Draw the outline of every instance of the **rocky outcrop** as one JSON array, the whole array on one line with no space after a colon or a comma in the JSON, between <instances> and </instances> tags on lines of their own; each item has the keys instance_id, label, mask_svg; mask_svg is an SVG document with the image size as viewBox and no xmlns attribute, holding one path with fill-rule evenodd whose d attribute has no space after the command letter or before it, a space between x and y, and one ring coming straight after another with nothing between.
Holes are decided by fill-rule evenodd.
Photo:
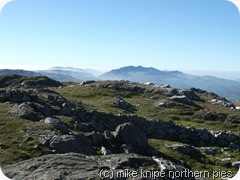
<instances>
[{"instance_id":1,"label":"rocky outcrop","mask_svg":"<svg viewBox=\"0 0 240 180\"><path fill-rule=\"evenodd\" d=\"M204 101L203 99L198 96L195 92L200 92L196 89L192 88L189 90L184 90L173 88L169 87L171 88L165 88L167 92L164 94L173 98L171 99L176 99L180 100L183 99L188 100L185 102L194 101ZM202 94L205 91L201 91Z\"/></svg>"},{"instance_id":2,"label":"rocky outcrop","mask_svg":"<svg viewBox=\"0 0 240 180\"><path fill-rule=\"evenodd\" d=\"M32 107L27 103L23 103L19 105L16 104L11 108L10 113L11 115L19 117L30 120L36 121L40 119L38 115Z\"/></svg>"},{"instance_id":3,"label":"rocky outcrop","mask_svg":"<svg viewBox=\"0 0 240 180\"><path fill-rule=\"evenodd\" d=\"M204 150L207 155L216 153L212 146L227 148L229 150L240 150L240 136L231 132L219 131L211 131L203 129L178 125L171 121L165 121L149 119L130 114L126 115L122 114L115 115L110 113L99 112L97 109L89 110L83 103L74 100L70 101L54 91L46 89L13 89L9 90L0 90L0 102L8 102L11 115L34 121L30 124L36 124L36 126L27 127L19 132L19 133L32 138L38 142L37 146L48 149L48 152L59 153L58 154L39 157L36 167L30 163L27 167L23 164L31 161L25 161L17 165L26 168L18 170L15 174L8 171L10 177L31 178L35 179L40 178L40 172L47 178L65 179L70 178L77 179L80 172L84 167L90 171L81 174L81 178L90 177L95 178L102 166L108 169L135 168L145 167L158 168L168 171L169 170L184 169L184 167L176 165L171 161L160 159L163 155L148 144L148 139L159 139L179 142L185 144L168 146L169 148L194 158L196 156L203 157L197 147L205 148ZM197 107L196 101L205 102L197 95L201 91L195 89L182 91L170 87L150 86L123 81L115 82L101 82L85 82L81 85L99 88L109 88L113 90L126 90L133 94L142 92L146 92L144 98L154 103L162 108L154 107L159 110L176 106L192 109L196 109L195 117L206 120L224 121L229 118L227 114L210 112ZM136 106L121 98L115 98L115 107L121 108L123 112ZM52 173L45 172L48 166L53 166ZM135 154L153 156L157 156L155 158L139 156ZM111 165L106 165L105 160L114 161ZM101 154L105 156L90 156L88 155ZM163 93L168 93L169 98L164 97ZM64 166L72 166L71 171ZM39 126L43 127L40 132L37 130ZM25 171L32 171L32 174L26 174ZM231 117L237 120L237 116ZM78 160L82 162L81 167ZM45 167L44 163L50 165ZM156 97L152 99L148 97ZM35 162L36 159L31 160Z\"/></svg>"},{"instance_id":4,"label":"rocky outcrop","mask_svg":"<svg viewBox=\"0 0 240 180\"><path fill-rule=\"evenodd\" d=\"M180 152L184 154L188 155L195 158L200 157L201 157L201 152L194 147L189 145L183 144L174 144L170 145L166 145L166 147L167 147Z\"/></svg>"},{"instance_id":5,"label":"rocky outcrop","mask_svg":"<svg viewBox=\"0 0 240 180\"><path fill-rule=\"evenodd\" d=\"M128 109L133 107L137 105L133 104L132 104L127 101L124 99L120 97L117 97L113 99L112 106L123 109Z\"/></svg>"},{"instance_id":6,"label":"rocky outcrop","mask_svg":"<svg viewBox=\"0 0 240 180\"><path fill-rule=\"evenodd\" d=\"M168 100L172 100L173 101L182 103L190 105L194 104L193 103L189 98L184 95L178 96L174 95L176 96L173 96L169 98L168 99Z\"/></svg>"},{"instance_id":7,"label":"rocky outcrop","mask_svg":"<svg viewBox=\"0 0 240 180\"><path fill-rule=\"evenodd\" d=\"M156 103L156 106L166 108L171 108L177 105L176 104L176 103L165 100L163 100L161 101Z\"/></svg>"},{"instance_id":8,"label":"rocky outcrop","mask_svg":"<svg viewBox=\"0 0 240 180\"><path fill-rule=\"evenodd\" d=\"M68 133L69 131L67 126L58 119L49 117L47 117L44 121L44 123L52 125L52 126L60 131L64 134Z\"/></svg>"},{"instance_id":9,"label":"rocky outcrop","mask_svg":"<svg viewBox=\"0 0 240 180\"><path fill-rule=\"evenodd\" d=\"M106 88L119 91L127 91L137 93L142 93L146 90L144 89L146 88L139 86L139 83L136 83L125 80L122 80L118 81L88 81L80 83L83 85L99 88Z\"/></svg>"},{"instance_id":10,"label":"rocky outcrop","mask_svg":"<svg viewBox=\"0 0 240 180\"><path fill-rule=\"evenodd\" d=\"M60 153L67 153L72 152L86 154L95 154L95 152L88 139L82 135L61 135L59 136L55 136L51 139L50 144L50 148L54 150L55 152Z\"/></svg>"},{"instance_id":11,"label":"rocky outcrop","mask_svg":"<svg viewBox=\"0 0 240 180\"><path fill-rule=\"evenodd\" d=\"M227 117L227 114L223 113L219 113L208 111L201 111L197 112L194 116L198 118L203 120L218 121L225 121Z\"/></svg>"},{"instance_id":12,"label":"rocky outcrop","mask_svg":"<svg viewBox=\"0 0 240 180\"><path fill-rule=\"evenodd\" d=\"M101 133L94 131L90 134L90 137L91 141L94 146L99 145L101 145L103 142L104 137Z\"/></svg>"},{"instance_id":13,"label":"rocky outcrop","mask_svg":"<svg viewBox=\"0 0 240 180\"><path fill-rule=\"evenodd\" d=\"M129 148L127 149L132 149L133 151L134 152L142 154L144 154L146 153L146 149L149 147L148 143L147 138L144 132L143 132L137 127L134 124L130 123L125 123L120 125L116 128L115 135L116 141L122 144L126 144Z\"/></svg>"},{"instance_id":14,"label":"rocky outcrop","mask_svg":"<svg viewBox=\"0 0 240 180\"><path fill-rule=\"evenodd\" d=\"M46 89L28 89L24 90L12 89L10 90L1 90L0 93L0 102L9 102L13 105L10 111L9 111L12 115L31 120L36 121L40 119L40 117L50 117L54 115L73 116L77 116L78 114L76 107L75 107L66 99L61 96L57 93L53 91Z\"/></svg>"},{"instance_id":15,"label":"rocky outcrop","mask_svg":"<svg viewBox=\"0 0 240 180\"><path fill-rule=\"evenodd\" d=\"M90 116L91 115L86 115L86 121L96 119L97 124L101 124L102 128L113 132L119 125L126 123L131 123L143 132L149 138L159 139L163 139L180 142L199 147L210 146L227 147L231 144L236 144L234 145L240 144L240 136L230 132L220 131L208 131L207 129L203 129L191 127L186 127L181 125L177 125L172 121L159 121L148 119L143 118L135 115L123 115L115 116L111 114L100 113L95 111L94 115Z\"/></svg>"},{"instance_id":16,"label":"rocky outcrop","mask_svg":"<svg viewBox=\"0 0 240 180\"><path fill-rule=\"evenodd\" d=\"M46 155L36 158L24 161L11 165L3 167L2 169L5 175L10 178L14 180L28 180L32 179L37 180L48 179L71 180L94 179L106 179L106 175L110 174L111 179L159 179L166 180L175 179L170 172L179 172L189 170L182 166L163 159L159 159L155 157L151 158L151 157L142 156L135 154L116 154L104 156L88 156L80 154L72 153L65 154L54 154ZM178 179L189 180L195 178L187 176L183 176ZM149 172L156 172L154 177L154 174ZM134 174L130 173L134 171Z\"/></svg>"},{"instance_id":17,"label":"rocky outcrop","mask_svg":"<svg viewBox=\"0 0 240 180\"><path fill-rule=\"evenodd\" d=\"M220 98L222 99L212 99L210 102L213 104L218 104L226 107L230 107L235 108L235 106L232 102L228 101L224 98Z\"/></svg>"},{"instance_id":18,"label":"rocky outcrop","mask_svg":"<svg viewBox=\"0 0 240 180\"><path fill-rule=\"evenodd\" d=\"M63 86L63 84L57 81L47 77L43 76L38 76L30 77L18 75L11 75L9 76L3 76L0 80L0 86L1 88L9 86L21 87L28 88L41 88L52 87L56 87Z\"/></svg>"},{"instance_id":19,"label":"rocky outcrop","mask_svg":"<svg viewBox=\"0 0 240 180\"><path fill-rule=\"evenodd\" d=\"M36 96L32 96L31 93L35 92L32 90L21 90L15 89L11 89L9 90L1 90L0 93L0 102L6 102L8 101L12 103L19 103L26 102L30 102L34 100L34 101L38 100L35 98L37 98Z\"/></svg>"}]
</instances>

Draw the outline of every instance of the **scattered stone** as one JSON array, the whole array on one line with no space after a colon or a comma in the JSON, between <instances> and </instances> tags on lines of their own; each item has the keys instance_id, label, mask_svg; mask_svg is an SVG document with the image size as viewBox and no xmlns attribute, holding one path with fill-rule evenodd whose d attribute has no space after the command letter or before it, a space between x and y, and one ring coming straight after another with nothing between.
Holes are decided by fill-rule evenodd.
<instances>
[{"instance_id":1,"label":"scattered stone","mask_svg":"<svg viewBox=\"0 0 240 180\"><path fill-rule=\"evenodd\" d=\"M230 143L228 147L229 149L234 150L240 150L240 144L238 144Z\"/></svg>"},{"instance_id":2,"label":"scattered stone","mask_svg":"<svg viewBox=\"0 0 240 180\"><path fill-rule=\"evenodd\" d=\"M90 135L90 137L91 141L94 146L97 145L98 145L102 144L104 136L100 133L95 131L93 131Z\"/></svg>"},{"instance_id":3,"label":"scattered stone","mask_svg":"<svg viewBox=\"0 0 240 180\"><path fill-rule=\"evenodd\" d=\"M66 134L67 133L69 132L68 127L58 119L49 117L48 117L43 121L47 124L50 124L51 125L62 132Z\"/></svg>"},{"instance_id":4,"label":"scattered stone","mask_svg":"<svg viewBox=\"0 0 240 180\"><path fill-rule=\"evenodd\" d=\"M159 86L163 87L161 88L173 88L168 84L163 84Z\"/></svg>"},{"instance_id":5,"label":"scattered stone","mask_svg":"<svg viewBox=\"0 0 240 180\"><path fill-rule=\"evenodd\" d=\"M203 150L204 148L204 152L209 155L215 155L216 154L216 150L210 147L202 147Z\"/></svg>"},{"instance_id":6,"label":"scattered stone","mask_svg":"<svg viewBox=\"0 0 240 180\"><path fill-rule=\"evenodd\" d=\"M234 162L233 161L232 166L236 168L240 168L240 161L236 162Z\"/></svg>"},{"instance_id":7,"label":"scattered stone","mask_svg":"<svg viewBox=\"0 0 240 180\"><path fill-rule=\"evenodd\" d=\"M223 98L224 99L212 99L210 102L213 104L218 104L226 107L230 107L231 109L231 107L235 108L235 106L232 102L228 101L227 100Z\"/></svg>"},{"instance_id":8,"label":"scattered stone","mask_svg":"<svg viewBox=\"0 0 240 180\"><path fill-rule=\"evenodd\" d=\"M194 156L196 157L201 155L201 152L194 147L189 145L183 144L174 144L170 145L167 145L165 146L174 150L176 150L184 154L194 157Z\"/></svg>"},{"instance_id":9,"label":"scattered stone","mask_svg":"<svg viewBox=\"0 0 240 180\"><path fill-rule=\"evenodd\" d=\"M106 140L110 140L114 137L112 133L108 130L104 131L104 137Z\"/></svg>"},{"instance_id":10,"label":"scattered stone","mask_svg":"<svg viewBox=\"0 0 240 180\"><path fill-rule=\"evenodd\" d=\"M179 96L175 95L176 96L173 96L169 98L168 99L173 101L182 103L186 104L191 105L193 104L191 100L187 97L184 95Z\"/></svg>"},{"instance_id":11,"label":"scattered stone","mask_svg":"<svg viewBox=\"0 0 240 180\"><path fill-rule=\"evenodd\" d=\"M194 91L188 90L180 90L178 91L179 95L183 95L187 97L189 99L193 101L203 101Z\"/></svg>"},{"instance_id":12,"label":"scattered stone","mask_svg":"<svg viewBox=\"0 0 240 180\"><path fill-rule=\"evenodd\" d=\"M155 84L151 82L146 82L145 85L154 86L155 86Z\"/></svg>"},{"instance_id":13,"label":"scattered stone","mask_svg":"<svg viewBox=\"0 0 240 180\"><path fill-rule=\"evenodd\" d=\"M109 155L113 153L108 149L103 146L101 148L101 154L104 155Z\"/></svg>"},{"instance_id":14,"label":"scattered stone","mask_svg":"<svg viewBox=\"0 0 240 180\"><path fill-rule=\"evenodd\" d=\"M120 97L116 97L118 98L114 98L112 105L115 107L117 107L123 109L127 109L135 106L133 105L135 104L132 104Z\"/></svg>"},{"instance_id":15,"label":"scattered stone","mask_svg":"<svg viewBox=\"0 0 240 180\"><path fill-rule=\"evenodd\" d=\"M87 132L91 132L91 129L87 124L81 123L77 121L76 120L74 124L74 128L76 131Z\"/></svg>"},{"instance_id":16,"label":"scattered stone","mask_svg":"<svg viewBox=\"0 0 240 180\"><path fill-rule=\"evenodd\" d=\"M101 154L108 155L112 159L104 159L110 161L119 161L115 165L110 167L125 168L132 167L136 168L141 166L146 167L145 163L149 163L151 167L167 170L179 170L184 167L176 165L170 161L168 162L158 158L152 167L153 160L141 158L137 155L131 153L146 154L160 154L156 150L152 149L148 144L147 138L160 139L182 142L189 145L173 145L169 147L192 157L201 157L201 153L196 147L204 147L205 153L214 155L216 152L214 148L210 148L205 146L215 146L224 148L224 156L231 157L231 150L240 150L240 136L231 132L217 131L219 132L191 127L186 127L176 124L172 121L157 121L129 114L122 114L118 116L108 113L99 112L96 110L90 111L86 110L84 104L72 103L54 91L46 89L42 89L20 90L12 89L10 90L0 90L0 102L8 102L13 107L9 112L14 115L24 118L28 118L36 121L41 117L45 123L52 125L61 132L54 130L45 125L40 132L36 131L37 126L32 127L21 130L21 133L26 134L39 142L41 147L43 145L51 149L53 153L67 153L72 152L86 154L83 156L66 156L70 159L68 163L76 157L81 160L82 166L86 165L85 171L89 171L86 177L91 178L91 170L96 168L99 171L98 167L84 164L87 160L93 160L94 163L99 162L106 165L107 161L102 162L103 158L109 158L106 156L88 156L96 153L94 149L101 149ZM157 105L161 107L170 107L177 102L194 105L193 101L202 101L197 94L206 92L199 90L192 89L188 90L181 90L168 87L162 87L156 86L148 88L143 84L139 84L126 81L104 81L100 83L94 81L84 85L99 88L107 88L122 91L127 91L133 93L146 92L148 97L152 97L159 98L166 91L170 97L169 99L160 101ZM63 161L58 159L64 156L55 154L56 159L51 162L46 159L40 159L50 164L46 167L54 167L58 172L48 174L48 169L44 171L39 168L43 175L38 177L64 179L65 175L72 179L77 179L77 173L73 174L71 170L66 169ZM202 117L205 119L210 119L219 120L223 121L232 119L237 121L238 116L227 116L226 114L210 112L210 116L207 112ZM117 98L118 107L131 108L138 105L130 103L122 98ZM70 120L66 124L54 117L58 117L61 115L67 116ZM29 179L36 179L34 166L29 170L34 172L27 175ZM88 136L80 135L73 131L87 132ZM32 150L38 150L39 146L35 145ZM114 155L111 153L125 153L120 155ZM14 171L10 172L15 177ZM24 178L18 174L20 179ZM215 94L214 98L219 99ZM227 165L231 161L226 161ZM26 86L25 82L21 85ZM200 108L198 112L202 113ZM213 97L208 93L209 97ZM20 170L22 174L24 170ZM53 162L57 164L51 164Z\"/></svg>"},{"instance_id":17,"label":"scattered stone","mask_svg":"<svg viewBox=\"0 0 240 180\"><path fill-rule=\"evenodd\" d=\"M124 152L124 153L128 154L133 153L133 149L131 145L129 144L124 144L123 143L122 148Z\"/></svg>"},{"instance_id":18,"label":"scattered stone","mask_svg":"<svg viewBox=\"0 0 240 180\"><path fill-rule=\"evenodd\" d=\"M175 88L170 88L172 87L165 89L168 91L164 94L167 96L171 96L169 97L179 95L178 92L179 91ZM166 88L166 87L165 86L165 88Z\"/></svg>"},{"instance_id":19,"label":"scattered stone","mask_svg":"<svg viewBox=\"0 0 240 180\"><path fill-rule=\"evenodd\" d=\"M88 156L80 154L72 153L68 153L64 154L51 154L19 162L12 165L1 167L2 170L7 177L11 179L30 179L39 180L46 179L50 180L54 179L69 180L96 179L100 179L100 173L102 169L108 170L110 169L114 171L115 169L119 171L129 170L130 171L139 171L138 174L140 174L140 170L145 171L151 172L153 169L159 172L162 170L166 172L167 175L169 170L178 171L183 171L187 169L179 165L174 164L166 160L142 156L135 154L115 154L104 156ZM180 180L189 180L194 179L187 177L181 177ZM165 169L161 169L160 165L156 162L159 162L159 160ZM173 178L167 176L163 179L169 180ZM112 179L119 179L115 175Z\"/></svg>"},{"instance_id":20,"label":"scattered stone","mask_svg":"<svg viewBox=\"0 0 240 180\"><path fill-rule=\"evenodd\" d=\"M89 81L84 81L79 84L81 85L85 85L95 83L97 81L91 80L87 80Z\"/></svg>"},{"instance_id":21,"label":"scattered stone","mask_svg":"<svg viewBox=\"0 0 240 180\"><path fill-rule=\"evenodd\" d=\"M51 139L50 143L50 147L58 153L67 153L72 152L86 154L88 155L95 154L95 152L88 139L82 135L63 135L59 136L55 136Z\"/></svg>"},{"instance_id":22,"label":"scattered stone","mask_svg":"<svg viewBox=\"0 0 240 180\"><path fill-rule=\"evenodd\" d=\"M95 122L95 121L91 123L92 128L94 131L101 132L103 133L105 129L103 124L99 122Z\"/></svg>"},{"instance_id":23,"label":"scattered stone","mask_svg":"<svg viewBox=\"0 0 240 180\"><path fill-rule=\"evenodd\" d=\"M216 121L225 121L227 117L227 114L223 113L218 113L218 114L214 112L208 111L204 110L206 111L201 111L196 113L194 116L203 120Z\"/></svg>"},{"instance_id":24,"label":"scattered stone","mask_svg":"<svg viewBox=\"0 0 240 180\"><path fill-rule=\"evenodd\" d=\"M19 105L16 104L11 108L10 113L11 115L19 117L30 120L36 121L40 120L40 119L38 115L35 111L30 105L26 103L23 103Z\"/></svg>"},{"instance_id":25,"label":"scattered stone","mask_svg":"<svg viewBox=\"0 0 240 180\"><path fill-rule=\"evenodd\" d=\"M161 101L157 103L156 102L156 106L167 108L171 108L175 106L176 104L172 102L169 102Z\"/></svg>"},{"instance_id":26,"label":"scattered stone","mask_svg":"<svg viewBox=\"0 0 240 180\"><path fill-rule=\"evenodd\" d=\"M115 132L115 136L119 143L131 145L135 153L136 152L140 152L145 149L148 145L147 137L146 136L144 132L143 132L134 125L131 123L124 123L126 124L122 124L117 127Z\"/></svg>"}]
</instances>

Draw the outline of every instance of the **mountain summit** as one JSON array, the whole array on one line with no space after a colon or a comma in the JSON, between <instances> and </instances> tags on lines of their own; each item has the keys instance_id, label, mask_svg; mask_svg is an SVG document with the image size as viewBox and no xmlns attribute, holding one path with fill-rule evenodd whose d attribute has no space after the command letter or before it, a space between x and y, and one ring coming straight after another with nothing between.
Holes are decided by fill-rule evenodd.
<instances>
[{"instance_id":1,"label":"mountain summit","mask_svg":"<svg viewBox=\"0 0 240 180\"><path fill-rule=\"evenodd\" d=\"M142 82L146 82L150 81L155 83L159 83L160 81L160 79L162 79L161 83L169 83L166 81L163 80L171 78L173 81L173 79L177 79L183 76L185 74L179 71L161 71L157 69L152 67L134 66L127 66L121 68L112 70L100 76L100 78L113 80L116 79L125 79L133 81Z\"/></svg>"},{"instance_id":2,"label":"mountain summit","mask_svg":"<svg viewBox=\"0 0 240 180\"><path fill-rule=\"evenodd\" d=\"M61 82L79 82L89 80L120 80L120 79L143 83L150 82L157 84L168 84L173 87L182 88L189 88L193 87L203 89L207 91L213 92L220 95L225 97L230 100L234 101L240 99L240 82L218 78L213 76L201 76L186 74L180 71L163 71L152 67L134 66L128 66L115 69L98 76L99 72L89 69L81 69L69 67L54 67L47 70L34 71L14 70L8 70L6 69L0 70L0 75L12 75L14 74L28 76L46 76Z\"/></svg>"},{"instance_id":3,"label":"mountain summit","mask_svg":"<svg viewBox=\"0 0 240 180\"><path fill-rule=\"evenodd\" d=\"M117 80L121 79L144 83L147 82L151 82L157 84L169 84L174 87L181 88L189 88L194 87L204 89L213 92L231 99L236 99L240 97L238 95L240 91L240 83L235 81L223 79L212 76L201 76L186 74L180 71L162 71L152 67L134 66L127 66L121 68L112 70L103 74L104 75L98 76L102 79L107 80L107 79L112 80Z\"/></svg>"}]
</instances>

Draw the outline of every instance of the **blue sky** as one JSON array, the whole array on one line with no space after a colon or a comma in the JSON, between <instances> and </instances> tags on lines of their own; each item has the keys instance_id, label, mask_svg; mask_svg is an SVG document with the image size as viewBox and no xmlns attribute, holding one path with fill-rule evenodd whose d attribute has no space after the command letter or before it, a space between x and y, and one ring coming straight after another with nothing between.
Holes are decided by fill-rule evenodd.
<instances>
[{"instance_id":1,"label":"blue sky","mask_svg":"<svg viewBox=\"0 0 240 180\"><path fill-rule=\"evenodd\" d=\"M240 62L240 15L237 8L231 3L225 0L33 0L16 0L7 4L3 9L0 15L0 68L10 67L25 68L33 68L37 69L54 66L69 66L81 68L109 69L132 65L142 65L148 67L152 66L162 70L203 71L230 71L239 72Z\"/></svg>"}]
</instances>

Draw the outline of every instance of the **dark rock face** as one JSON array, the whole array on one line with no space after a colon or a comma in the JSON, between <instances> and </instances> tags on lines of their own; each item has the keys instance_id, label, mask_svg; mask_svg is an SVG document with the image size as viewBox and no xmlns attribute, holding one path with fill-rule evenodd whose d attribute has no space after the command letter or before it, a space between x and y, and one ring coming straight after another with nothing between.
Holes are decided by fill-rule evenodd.
<instances>
[{"instance_id":1,"label":"dark rock face","mask_svg":"<svg viewBox=\"0 0 240 180\"><path fill-rule=\"evenodd\" d=\"M179 90L179 94L182 95L183 95L190 99L191 100L200 101L204 101L192 90Z\"/></svg>"},{"instance_id":2,"label":"dark rock face","mask_svg":"<svg viewBox=\"0 0 240 180\"><path fill-rule=\"evenodd\" d=\"M175 144L171 145L167 145L167 147L172 149L175 150L176 150L184 154L188 155L192 157L201 157L201 152L194 147L189 145L179 144Z\"/></svg>"},{"instance_id":3,"label":"dark rock face","mask_svg":"<svg viewBox=\"0 0 240 180\"><path fill-rule=\"evenodd\" d=\"M205 147L201 148L205 150L203 151L207 154L211 155L215 155L216 154L216 150L214 148L208 147Z\"/></svg>"},{"instance_id":4,"label":"dark rock face","mask_svg":"<svg viewBox=\"0 0 240 180\"><path fill-rule=\"evenodd\" d=\"M144 132L143 132L134 125L131 123L124 123L126 124L119 125L116 129L116 134L115 136L118 141L124 143L122 144L126 144L131 145L134 150L134 152L138 152L142 149L143 149L148 146L147 138Z\"/></svg>"},{"instance_id":5,"label":"dark rock face","mask_svg":"<svg viewBox=\"0 0 240 180\"><path fill-rule=\"evenodd\" d=\"M162 101L159 102L155 104L157 105L155 106L167 108L171 108L175 106L176 104L172 102Z\"/></svg>"},{"instance_id":6,"label":"dark rock face","mask_svg":"<svg viewBox=\"0 0 240 180\"><path fill-rule=\"evenodd\" d=\"M38 115L30 105L26 103L23 103L19 105L14 105L10 111L10 113L14 116L20 117L26 119L36 121L40 119Z\"/></svg>"},{"instance_id":7,"label":"dark rock face","mask_svg":"<svg viewBox=\"0 0 240 180\"><path fill-rule=\"evenodd\" d=\"M47 118L43 121L47 124L50 124L51 125L62 132L62 133L66 133L65 134L69 132L68 127L58 119L49 117Z\"/></svg>"},{"instance_id":8,"label":"dark rock face","mask_svg":"<svg viewBox=\"0 0 240 180\"><path fill-rule=\"evenodd\" d=\"M226 117L227 119L227 114L221 113L218 114L214 112L208 111L204 111L202 112L197 112L199 113L195 114L195 117L201 118L203 120L220 121L225 121Z\"/></svg>"},{"instance_id":9,"label":"dark rock face","mask_svg":"<svg viewBox=\"0 0 240 180\"><path fill-rule=\"evenodd\" d=\"M38 76L30 77L25 76L17 75L4 76L4 77L0 79L0 85L1 89L3 87L11 86L24 87L30 88L32 87L36 88L53 87L58 87L63 85L63 84L57 81L47 77L43 76L39 76L40 74L37 74Z\"/></svg>"},{"instance_id":10,"label":"dark rock face","mask_svg":"<svg viewBox=\"0 0 240 180\"><path fill-rule=\"evenodd\" d=\"M175 96L177 95L173 96L167 99L174 101L179 102L186 104L192 105L194 103L190 100L192 99L190 99L186 96L185 95L177 96Z\"/></svg>"},{"instance_id":11,"label":"dark rock face","mask_svg":"<svg viewBox=\"0 0 240 180\"><path fill-rule=\"evenodd\" d=\"M16 116L35 121L39 120L41 116L50 117L54 115L58 115L69 116L69 117L73 116L77 116L78 113L75 107L67 100L55 92L47 89L28 89L20 90L16 89L13 89L9 90L1 90L0 93L0 102L9 102L13 105L11 110L9 111L12 115Z\"/></svg>"},{"instance_id":12,"label":"dark rock face","mask_svg":"<svg viewBox=\"0 0 240 180\"><path fill-rule=\"evenodd\" d=\"M119 81L91 81L93 82L89 81L88 83L84 83L84 85L93 87L102 88L106 88L121 91L127 91L137 93L141 93L145 91L145 88L141 87L137 85L138 83L131 82L126 80L121 80Z\"/></svg>"},{"instance_id":13,"label":"dark rock face","mask_svg":"<svg viewBox=\"0 0 240 180\"><path fill-rule=\"evenodd\" d=\"M113 179L133 179L133 177L129 175L126 175L125 178L121 177L117 172L127 170L132 171L136 171L137 175L135 179L154 179L154 177L150 177L148 174L148 178L144 178L143 174L139 171L145 172L153 170L165 172L163 176L157 179L168 180L175 179L167 175L169 171L177 171L181 172L187 169L183 167L172 163L163 159L154 158L142 156L134 154L116 154L104 156L88 156L80 154L70 153L66 154L56 154L46 155L36 158L20 162L13 165L9 165L2 168L3 171L6 176L14 180L28 180L32 179L37 180L44 180L42 179L51 180L72 180L95 179L99 179L104 178L103 169L109 172L113 172ZM187 180L194 179L193 177L182 177L179 179Z\"/></svg>"},{"instance_id":14,"label":"dark rock face","mask_svg":"<svg viewBox=\"0 0 240 180\"><path fill-rule=\"evenodd\" d=\"M95 154L95 152L88 139L85 137L81 135L64 135L60 136L56 136L51 139L50 143L50 147L58 153L67 153L72 152L86 154Z\"/></svg>"},{"instance_id":15,"label":"dark rock face","mask_svg":"<svg viewBox=\"0 0 240 180\"><path fill-rule=\"evenodd\" d=\"M95 131L94 131L90 134L90 138L93 145L98 145L102 144L104 136L100 133Z\"/></svg>"},{"instance_id":16,"label":"dark rock face","mask_svg":"<svg viewBox=\"0 0 240 180\"><path fill-rule=\"evenodd\" d=\"M114 98L112 105L119 108L123 109L127 109L135 106L136 105L132 104L120 97L116 98Z\"/></svg>"}]
</instances>

